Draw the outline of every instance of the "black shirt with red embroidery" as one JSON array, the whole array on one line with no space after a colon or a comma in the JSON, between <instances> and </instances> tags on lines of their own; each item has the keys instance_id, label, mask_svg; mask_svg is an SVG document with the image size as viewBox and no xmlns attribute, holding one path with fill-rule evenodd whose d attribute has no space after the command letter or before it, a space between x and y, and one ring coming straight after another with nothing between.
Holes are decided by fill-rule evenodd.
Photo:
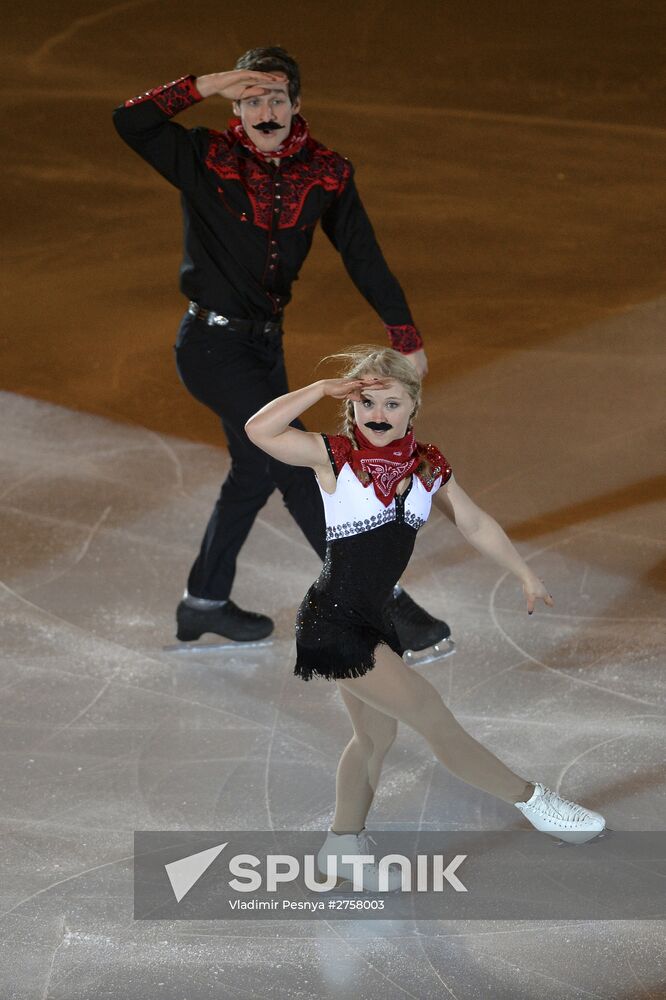
<instances>
[{"instance_id":1,"label":"black shirt with red embroidery","mask_svg":"<svg viewBox=\"0 0 666 1000\"><path fill-rule=\"evenodd\" d=\"M310 249L317 222L340 253L351 279L385 324L392 346L406 354L423 346L400 285L387 266L355 186L351 162L310 137L294 156L285 156L278 168L251 154L230 129L223 132L202 128L185 129L170 118L201 100L191 75L127 101L114 111L114 123L121 138L181 192L184 223L184 257L179 278L182 292L201 306L231 317L264 321L279 318L291 297L291 287Z\"/></svg>"}]
</instances>

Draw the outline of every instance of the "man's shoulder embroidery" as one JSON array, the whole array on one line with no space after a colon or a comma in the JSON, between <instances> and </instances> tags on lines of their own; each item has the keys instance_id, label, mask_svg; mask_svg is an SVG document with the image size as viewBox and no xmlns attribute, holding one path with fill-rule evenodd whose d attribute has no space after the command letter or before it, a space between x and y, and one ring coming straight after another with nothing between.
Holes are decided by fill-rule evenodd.
<instances>
[{"instance_id":1,"label":"man's shoulder embroidery","mask_svg":"<svg viewBox=\"0 0 666 1000\"><path fill-rule=\"evenodd\" d=\"M311 139L309 145L312 159L310 161L321 174L327 189L332 190L338 189L339 193L344 189L352 173L352 167L350 161L337 152L328 148L318 141Z\"/></svg>"},{"instance_id":2,"label":"man's shoulder embroidery","mask_svg":"<svg viewBox=\"0 0 666 1000\"><path fill-rule=\"evenodd\" d=\"M292 158L284 164L280 173L280 210L277 227L281 229L293 228L298 224L306 198L315 187L319 186L327 192L338 194L343 190L351 174L351 165L342 156L310 139L309 147L311 155L307 160ZM237 156L233 149L235 138L229 131L222 132L210 131L209 147L205 161L206 166L222 181L237 181L241 183L252 206L254 225L268 230L273 223L275 193L272 175L252 157Z\"/></svg>"},{"instance_id":3,"label":"man's shoulder embroidery","mask_svg":"<svg viewBox=\"0 0 666 1000\"><path fill-rule=\"evenodd\" d=\"M209 129L209 145L205 162L207 167L224 179L240 179L237 157L231 152L234 142L234 138L228 131L222 132Z\"/></svg>"}]
</instances>

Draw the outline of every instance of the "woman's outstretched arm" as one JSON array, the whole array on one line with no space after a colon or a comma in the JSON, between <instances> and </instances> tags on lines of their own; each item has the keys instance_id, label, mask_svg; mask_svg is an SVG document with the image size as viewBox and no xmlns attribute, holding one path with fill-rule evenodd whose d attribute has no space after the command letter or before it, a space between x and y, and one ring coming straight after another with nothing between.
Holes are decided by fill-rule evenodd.
<instances>
[{"instance_id":1,"label":"woman's outstretched arm","mask_svg":"<svg viewBox=\"0 0 666 1000\"><path fill-rule=\"evenodd\" d=\"M498 564L512 573L521 581L527 604L528 613L532 614L537 600L543 600L546 605L552 606L554 602L541 581L522 558L499 524L488 514L476 505L458 484L453 477L435 494L434 503L456 526L471 545Z\"/></svg>"}]
</instances>

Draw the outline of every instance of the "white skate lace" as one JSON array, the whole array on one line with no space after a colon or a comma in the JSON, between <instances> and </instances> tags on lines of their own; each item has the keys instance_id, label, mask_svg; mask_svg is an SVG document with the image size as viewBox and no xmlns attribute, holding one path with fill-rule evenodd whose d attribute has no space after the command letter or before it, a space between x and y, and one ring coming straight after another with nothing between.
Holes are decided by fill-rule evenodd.
<instances>
[{"instance_id":1,"label":"white skate lace","mask_svg":"<svg viewBox=\"0 0 666 1000\"><path fill-rule=\"evenodd\" d=\"M375 852L372 848L378 846L375 840L365 829L357 835L357 841L360 849L359 853L363 854L376 856ZM374 872L378 872L378 865L376 862L368 867Z\"/></svg>"},{"instance_id":2,"label":"white skate lace","mask_svg":"<svg viewBox=\"0 0 666 1000\"><path fill-rule=\"evenodd\" d=\"M377 841L365 830L357 835L357 841L360 849L360 853L365 854L370 854L376 857L376 852L372 849L377 847ZM380 869L377 861L367 868L375 874L378 874ZM389 864L389 872L394 873L399 871L399 866L395 864Z\"/></svg>"},{"instance_id":3,"label":"white skate lace","mask_svg":"<svg viewBox=\"0 0 666 1000\"><path fill-rule=\"evenodd\" d=\"M369 845L377 846L376 841L367 831L363 830L358 835L358 841L360 849L360 853L369 854L374 854L374 852Z\"/></svg>"},{"instance_id":4,"label":"white skate lace","mask_svg":"<svg viewBox=\"0 0 666 1000\"><path fill-rule=\"evenodd\" d=\"M541 797L541 802L536 803L537 807L541 806L546 813L557 818L573 822L580 822L589 818L589 811L582 806L569 800L564 799L556 793L549 789L545 788Z\"/></svg>"}]
</instances>

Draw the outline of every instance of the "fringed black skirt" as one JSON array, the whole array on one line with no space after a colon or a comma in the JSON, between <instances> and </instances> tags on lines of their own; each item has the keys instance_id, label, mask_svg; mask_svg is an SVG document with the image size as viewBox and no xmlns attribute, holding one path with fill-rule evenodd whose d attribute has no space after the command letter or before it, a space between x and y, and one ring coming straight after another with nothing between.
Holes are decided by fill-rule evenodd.
<instances>
[{"instance_id":1,"label":"fringed black skirt","mask_svg":"<svg viewBox=\"0 0 666 1000\"><path fill-rule=\"evenodd\" d=\"M386 604L413 551L416 530L401 519L375 528L329 541L321 574L308 591L298 611L296 625L297 660L294 673L306 681L315 676L331 680L362 676L374 667L376 646L383 643L400 655L404 652L390 617L386 612Z\"/></svg>"},{"instance_id":2,"label":"fringed black skirt","mask_svg":"<svg viewBox=\"0 0 666 1000\"><path fill-rule=\"evenodd\" d=\"M403 651L394 628L389 620L385 618L382 608L352 608L332 599L327 593L318 590L316 584L310 588L299 609L296 622L296 643L297 657L294 673L306 681L315 676L331 680L360 677L375 666L375 651L378 644L384 643L401 656Z\"/></svg>"}]
</instances>

